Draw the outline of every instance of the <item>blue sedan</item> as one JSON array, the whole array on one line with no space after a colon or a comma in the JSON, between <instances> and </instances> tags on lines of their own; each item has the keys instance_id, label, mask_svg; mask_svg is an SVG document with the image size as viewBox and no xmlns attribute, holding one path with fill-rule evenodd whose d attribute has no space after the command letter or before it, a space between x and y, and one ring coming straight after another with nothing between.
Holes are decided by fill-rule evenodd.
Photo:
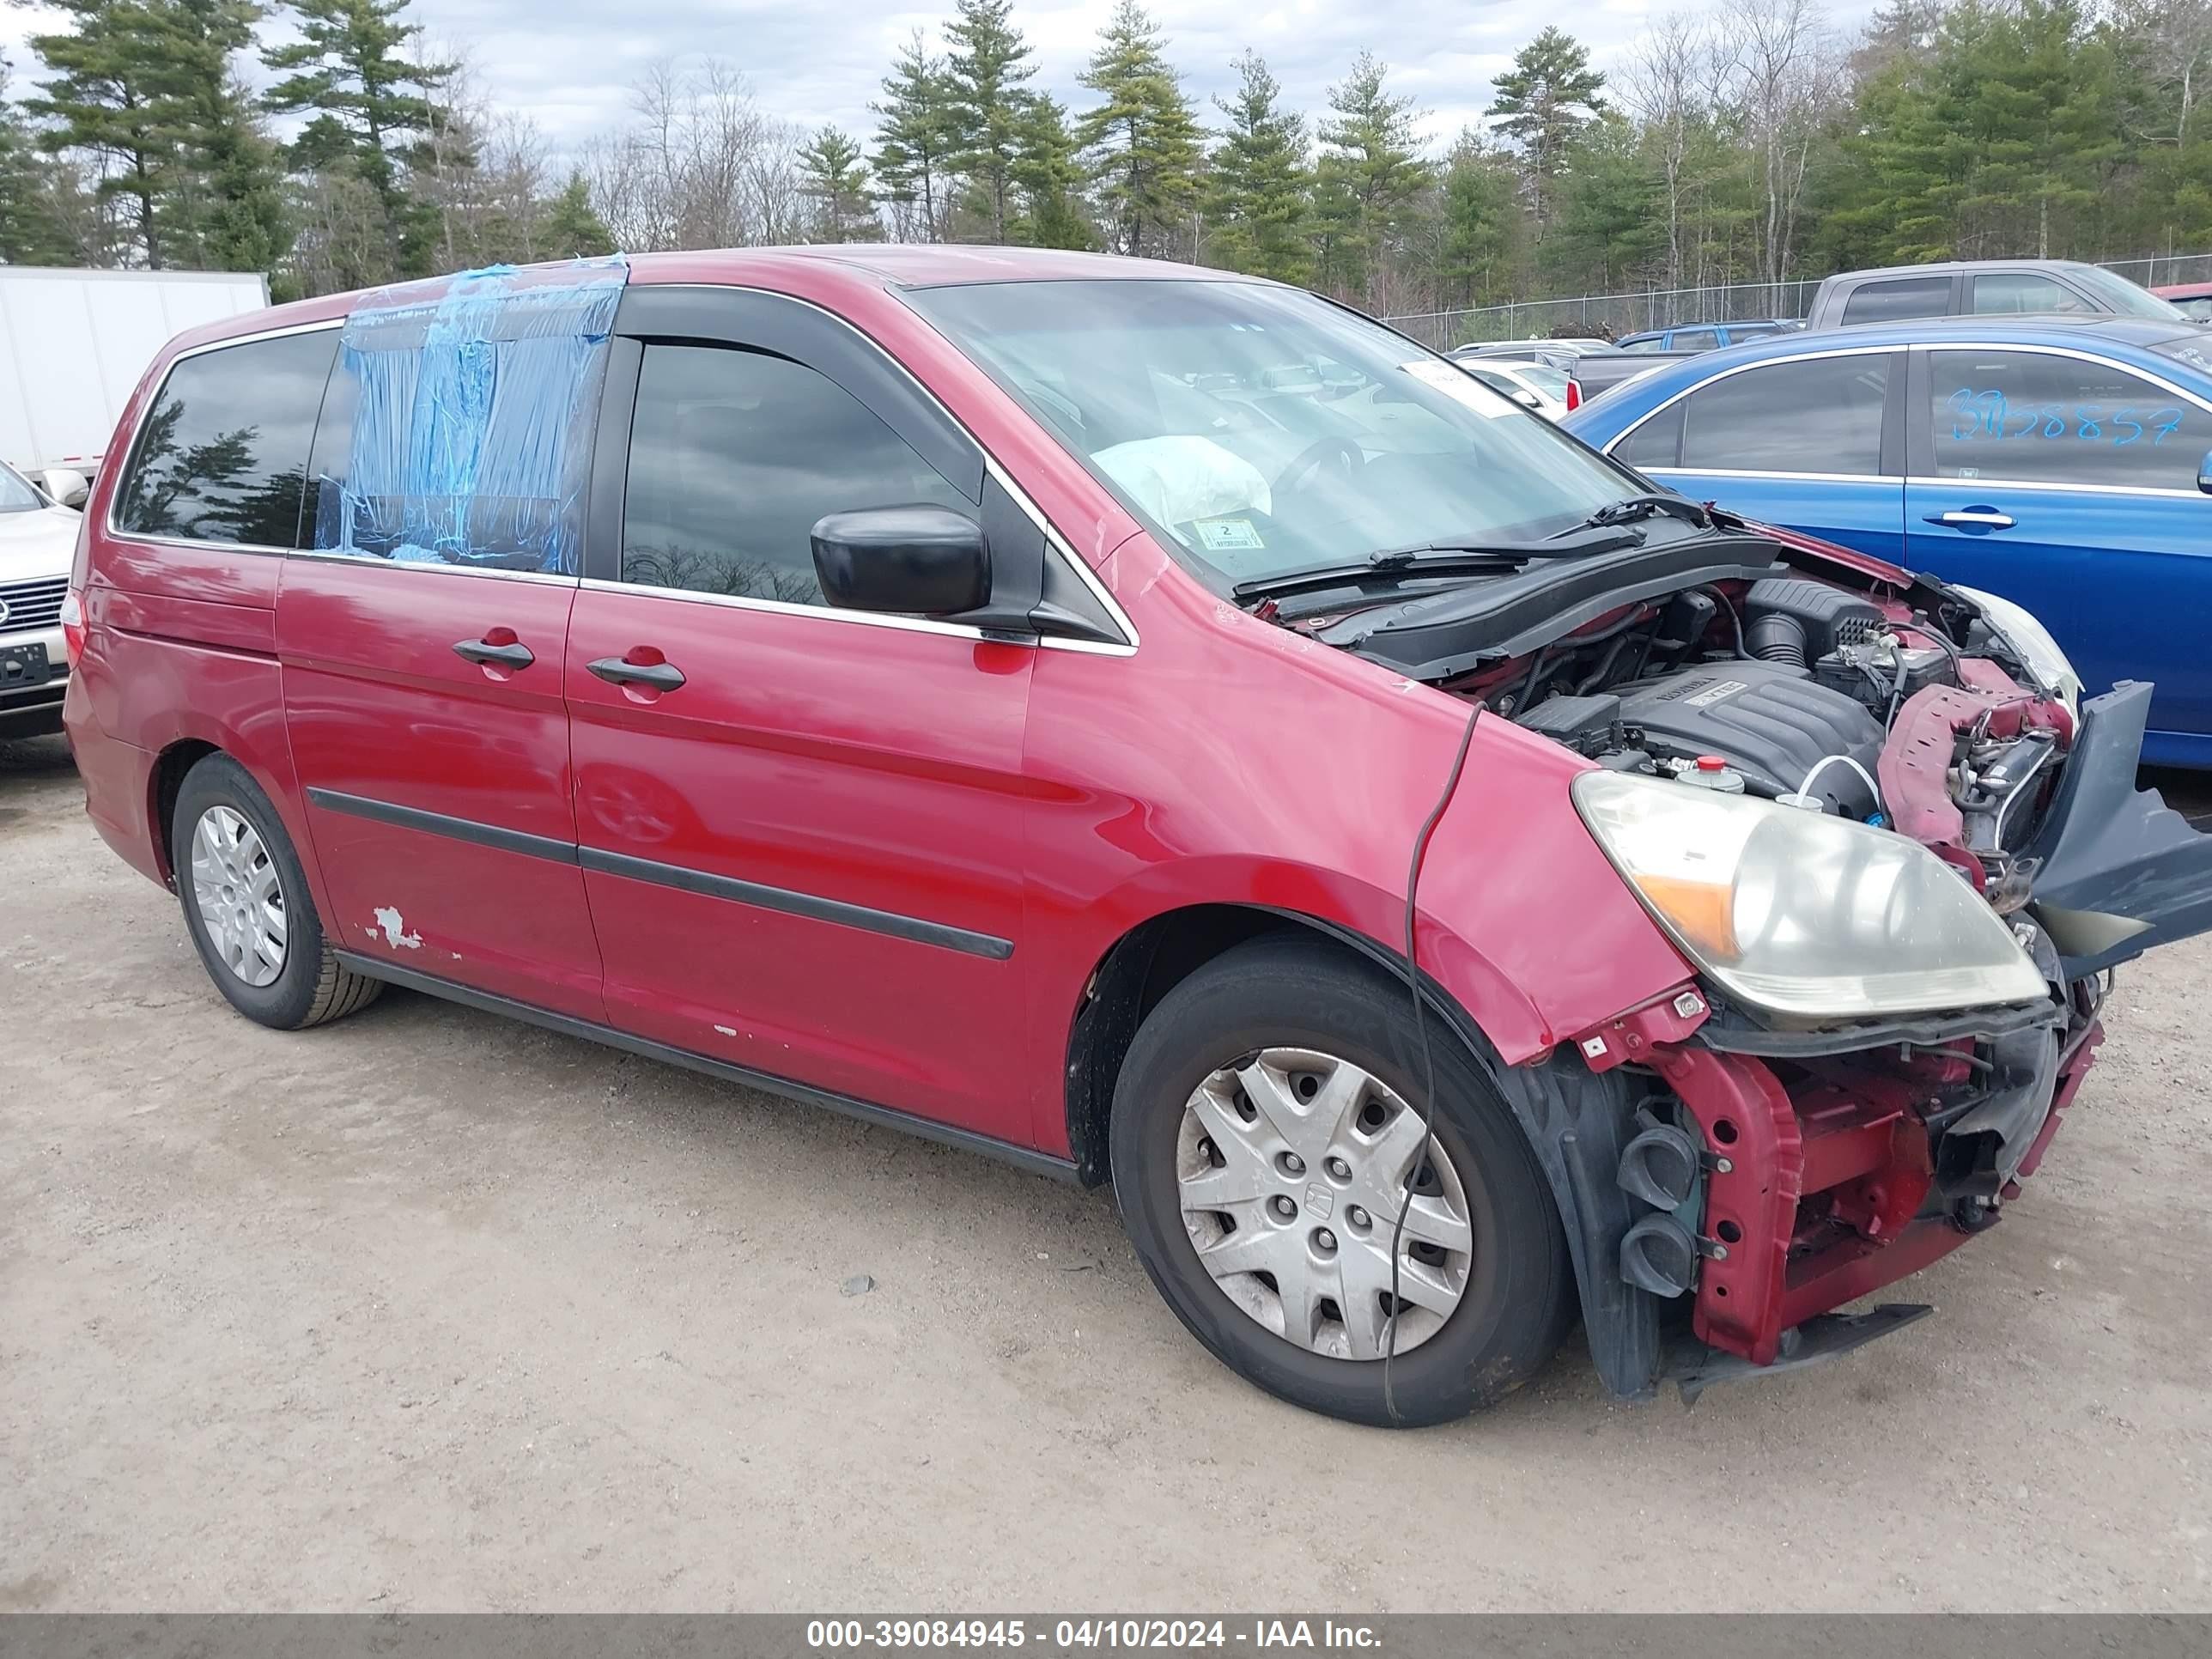
<instances>
[{"instance_id":1,"label":"blue sedan","mask_svg":"<svg viewBox=\"0 0 2212 1659\"><path fill-rule=\"evenodd\" d=\"M1657 368L1586 405L1562 423L1568 430L1678 492L2015 600L2050 627L2091 694L2122 678L2155 681L2146 761L2212 768L2212 344L2205 332L2133 319L2067 323L1963 318L1780 336Z\"/></svg>"}]
</instances>

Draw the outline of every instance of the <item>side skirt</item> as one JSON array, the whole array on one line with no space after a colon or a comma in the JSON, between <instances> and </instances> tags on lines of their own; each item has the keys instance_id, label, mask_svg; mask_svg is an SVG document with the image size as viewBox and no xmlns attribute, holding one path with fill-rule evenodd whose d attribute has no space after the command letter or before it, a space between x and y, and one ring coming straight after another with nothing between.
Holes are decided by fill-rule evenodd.
<instances>
[{"instance_id":1,"label":"side skirt","mask_svg":"<svg viewBox=\"0 0 2212 1659\"><path fill-rule=\"evenodd\" d=\"M1006 1163L1032 1173L1073 1183L1078 1176L1073 1161L733 1064L597 1023L568 1016L350 951L334 952L350 970L410 989L682 1067Z\"/></svg>"}]
</instances>

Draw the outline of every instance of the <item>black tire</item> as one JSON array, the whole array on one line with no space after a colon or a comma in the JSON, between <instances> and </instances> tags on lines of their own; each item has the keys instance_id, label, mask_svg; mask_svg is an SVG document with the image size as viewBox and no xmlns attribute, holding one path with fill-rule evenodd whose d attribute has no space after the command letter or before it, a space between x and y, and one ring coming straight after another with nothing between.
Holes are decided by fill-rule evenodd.
<instances>
[{"instance_id":1,"label":"black tire","mask_svg":"<svg viewBox=\"0 0 2212 1659\"><path fill-rule=\"evenodd\" d=\"M1194 972L1164 997L1139 1028L1117 1079L1109 1135L1114 1188L1124 1225L1158 1291L1191 1333L1231 1370L1279 1398L1324 1414L1374 1426L1423 1426L1455 1419L1496 1402L1547 1364L1569 1330L1575 1308L1571 1262L1557 1209L1540 1167L1512 1114L1462 1042L1432 1017L1426 1022L1439 1102L1425 1103L1409 994L1405 982L1323 939L1279 934L1240 945ZM1285 1340L1239 1307L1204 1268L1183 1220L1176 1169L1177 1133L1192 1092L1213 1072L1270 1046L1316 1049L1358 1065L1429 1117L1433 1133L1460 1176L1474 1225L1474 1267L1461 1302L1431 1337L1391 1360L1392 1416L1380 1361L1331 1358Z\"/></svg>"},{"instance_id":2,"label":"black tire","mask_svg":"<svg viewBox=\"0 0 2212 1659\"><path fill-rule=\"evenodd\" d=\"M200 760L185 776L173 809L170 844L177 889L189 934L212 981L233 1006L252 1020L279 1030L298 1030L337 1019L366 1006L380 993L383 982L351 971L340 963L331 948L295 851L272 804L246 769L227 755L213 754ZM191 871L193 836L203 814L217 806L228 807L250 823L274 866L287 920L284 961L276 978L265 986L252 986L231 969L212 943L195 899Z\"/></svg>"}]
</instances>

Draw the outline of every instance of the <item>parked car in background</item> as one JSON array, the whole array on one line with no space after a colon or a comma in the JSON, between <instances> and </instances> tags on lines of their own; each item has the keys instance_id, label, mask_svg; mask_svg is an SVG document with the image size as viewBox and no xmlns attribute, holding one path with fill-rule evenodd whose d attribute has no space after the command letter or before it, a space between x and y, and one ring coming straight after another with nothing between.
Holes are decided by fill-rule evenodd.
<instances>
[{"instance_id":1,"label":"parked car in background","mask_svg":"<svg viewBox=\"0 0 2212 1659\"><path fill-rule=\"evenodd\" d=\"M1609 350L1585 355L1576 359L1573 368L1585 404L1604 396L1666 364L1680 362L1698 354L1688 352L1637 353Z\"/></svg>"},{"instance_id":2,"label":"parked car in background","mask_svg":"<svg viewBox=\"0 0 2212 1659\"><path fill-rule=\"evenodd\" d=\"M1802 329L1806 325L1802 319L1771 319L1692 325L1648 331L1625 336L1614 343L1614 349L1635 354L1694 353L1744 343L1776 333Z\"/></svg>"},{"instance_id":3,"label":"parked car in background","mask_svg":"<svg viewBox=\"0 0 2212 1659\"><path fill-rule=\"evenodd\" d=\"M2190 321L2172 305L2126 278L2096 265L2066 260L1982 260L1872 269L1832 276L1821 282L1808 312L1806 325L1814 330L1956 315L2130 316L2156 324Z\"/></svg>"},{"instance_id":4,"label":"parked car in background","mask_svg":"<svg viewBox=\"0 0 2212 1659\"><path fill-rule=\"evenodd\" d=\"M1582 395L1578 382L1565 369L1542 362L1507 359L1463 359L1460 364L1464 372L1533 411L1555 422L1580 405Z\"/></svg>"},{"instance_id":5,"label":"parked car in background","mask_svg":"<svg viewBox=\"0 0 2212 1659\"><path fill-rule=\"evenodd\" d=\"M1559 343L1542 341L1490 342L1459 347L1448 355L1453 362L1488 361L1536 362L1556 369L1571 370L1582 354Z\"/></svg>"},{"instance_id":6,"label":"parked car in background","mask_svg":"<svg viewBox=\"0 0 2212 1659\"><path fill-rule=\"evenodd\" d=\"M1178 265L1030 249L848 247L686 252L481 273L368 295L331 295L193 331L161 353L123 416L64 600L70 732L95 830L131 866L178 893L183 925L219 993L246 1018L289 1030L354 1012L388 981L1113 1189L1138 1259L1192 1335L1257 1387L1366 1424L1437 1422L1503 1398L1543 1365L1579 1318L1606 1385L1629 1395L1847 1352L1930 1310L1830 1315L1990 1230L2034 1173L2096 1050L2104 968L2212 925L2212 845L2172 813L2130 816L2140 696L2082 704L2050 635L2019 609L1673 498L1396 333L1298 289ZM2123 1224L2095 1170L2045 1225ZM1904 708L1849 664L1905 662L1919 687ZM1929 721L1968 747L1971 769L1920 765ZM1771 652L1842 669L1817 684Z\"/></svg>"},{"instance_id":7,"label":"parked car in background","mask_svg":"<svg viewBox=\"0 0 2212 1659\"><path fill-rule=\"evenodd\" d=\"M81 515L4 465L0 465L0 740L59 732L69 668L59 619L74 551L82 526ZM45 481L62 496L84 497L87 481L64 469L50 469Z\"/></svg>"},{"instance_id":8,"label":"parked car in background","mask_svg":"<svg viewBox=\"0 0 2212 1659\"><path fill-rule=\"evenodd\" d=\"M2212 282L2154 286L2148 289L2150 293L2172 305L2191 320L2202 324L2212 324Z\"/></svg>"},{"instance_id":9,"label":"parked car in background","mask_svg":"<svg viewBox=\"0 0 2212 1659\"><path fill-rule=\"evenodd\" d=\"M2092 691L2129 679L2156 682L2144 757L2162 763L2212 767L2212 653L2205 644L2212 604L2212 354L2202 332L2174 321L1954 319L1823 334L1789 334L1669 366L1615 396L1589 404L1565 423L1576 434L1680 493L2011 599L2046 620Z\"/></svg>"}]
</instances>

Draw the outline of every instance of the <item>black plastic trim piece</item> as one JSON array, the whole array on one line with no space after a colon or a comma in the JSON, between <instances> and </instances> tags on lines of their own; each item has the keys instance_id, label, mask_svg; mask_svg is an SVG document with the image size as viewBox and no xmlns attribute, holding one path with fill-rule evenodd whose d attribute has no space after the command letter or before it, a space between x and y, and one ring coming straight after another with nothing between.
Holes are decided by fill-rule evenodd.
<instances>
[{"instance_id":1,"label":"black plastic trim piece","mask_svg":"<svg viewBox=\"0 0 2212 1659\"><path fill-rule=\"evenodd\" d=\"M994 960L1006 960L1014 953L1012 940L940 923L586 846L577 850L584 869L611 874L941 947Z\"/></svg>"},{"instance_id":2,"label":"black plastic trim piece","mask_svg":"<svg viewBox=\"0 0 2212 1659\"><path fill-rule=\"evenodd\" d=\"M306 791L311 803L340 813L710 896L725 899L1000 961L1010 959L1014 949L1012 940L945 924L612 852L312 786Z\"/></svg>"},{"instance_id":3,"label":"black plastic trim piece","mask_svg":"<svg viewBox=\"0 0 2212 1659\"><path fill-rule=\"evenodd\" d=\"M1784 1350L1773 1363L1760 1367L1738 1356L1690 1341L1671 1354L1664 1379L1678 1383L1684 1406L1692 1405L1705 1390L1719 1382L1781 1375L1836 1358L1917 1322L1936 1310L1929 1304L1885 1304L1863 1312L1821 1314L1810 1317L1785 1335Z\"/></svg>"},{"instance_id":4,"label":"black plastic trim piece","mask_svg":"<svg viewBox=\"0 0 2212 1659\"><path fill-rule=\"evenodd\" d=\"M1774 561L1776 544L1738 532L1695 535L1677 542L1542 564L1479 585L1420 596L1396 606L1370 606L1334 626L1317 629L1313 637L1420 680L1434 682L1492 662L1524 654L1632 601L1723 580L1753 580L1790 573ZM1735 556L1765 553L1765 562Z\"/></svg>"},{"instance_id":5,"label":"black plastic trim piece","mask_svg":"<svg viewBox=\"0 0 2212 1659\"><path fill-rule=\"evenodd\" d=\"M2045 1025L2062 1025L2067 1012L2057 1002L2048 1001L1866 1023L1845 1028L1802 1031L1767 1030L1731 1018L1715 1018L1698 1029L1692 1040L1715 1051L1778 1058L1813 1057L1857 1052L1904 1044L1917 1047L1933 1046L1966 1036L1995 1038Z\"/></svg>"},{"instance_id":6,"label":"black plastic trim piece","mask_svg":"<svg viewBox=\"0 0 2212 1659\"><path fill-rule=\"evenodd\" d=\"M572 866L579 860L574 843L312 786L306 792L310 802L332 811Z\"/></svg>"},{"instance_id":7,"label":"black plastic trim piece","mask_svg":"<svg viewBox=\"0 0 2212 1659\"><path fill-rule=\"evenodd\" d=\"M343 951L334 953L352 970L392 984L563 1034L589 1040L890 1128L960 1150L980 1153L1035 1173L1072 1182L1077 1175L1072 1160L721 1060L689 1050L410 969L381 959Z\"/></svg>"}]
</instances>

